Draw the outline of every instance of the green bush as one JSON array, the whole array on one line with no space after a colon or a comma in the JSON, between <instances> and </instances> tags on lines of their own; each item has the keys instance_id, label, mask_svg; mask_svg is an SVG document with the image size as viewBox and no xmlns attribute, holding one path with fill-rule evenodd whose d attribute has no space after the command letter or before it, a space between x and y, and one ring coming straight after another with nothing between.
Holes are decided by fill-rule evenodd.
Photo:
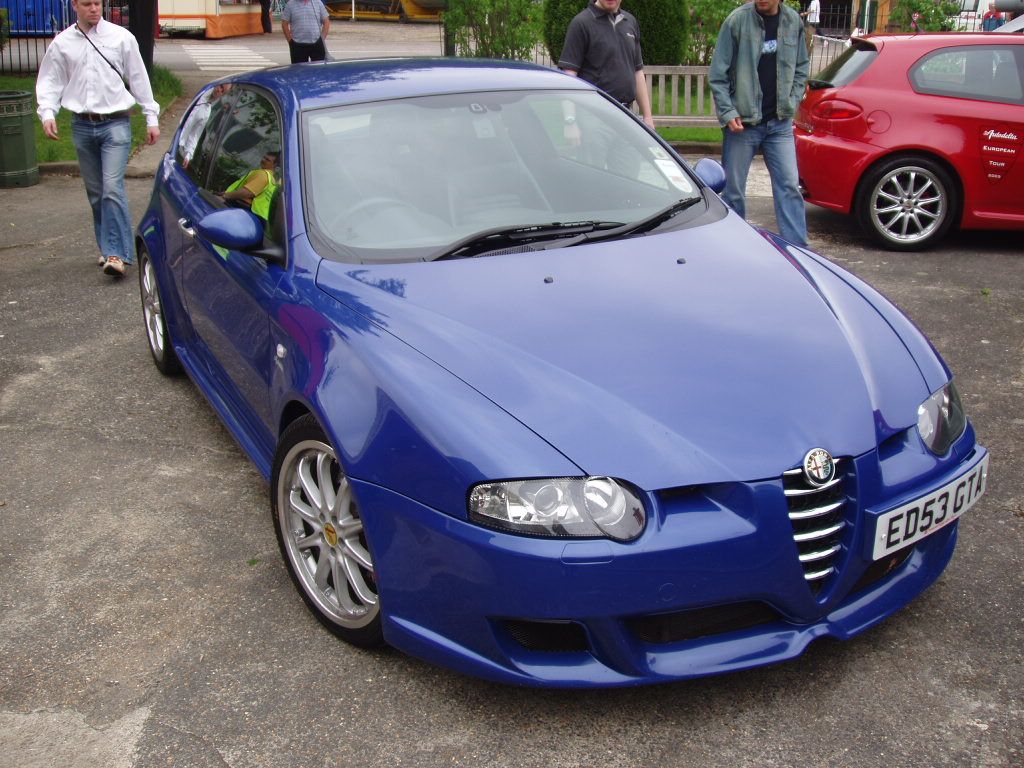
<instances>
[{"instance_id":1,"label":"green bush","mask_svg":"<svg viewBox=\"0 0 1024 768\"><path fill-rule=\"evenodd\" d=\"M949 0L900 0L892 11L889 20L889 24L897 26L904 31L947 31L951 29L952 21L960 12L960 4Z\"/></svg>"},{"instance_id":2,"label":"green bush","mask_svg":"<svg viewBox=\"0 0 1024 768\"><path fill-rule=\"evenodd\" d=\"M721 26L727 16L744 2L741 0L689 0L691 19L690 31L686 41L683 59L685 64L706 66L710 65Z\"/></svg>"},{"instance_id":3,"label":"green bush","mask_svg":"<svg viewBox=\"0 0 1024 768\"><path fill-rule=\"evenodd\" d=\"M640 27L644 62L651 65L677 65L689 62L684 62L685 43L688 36L690 24L689 0L626 0L622 7L635 16Z\"/></svg>"},{"instance_id":4,"label":"green bush","mask_svg":"<svg viewBox=\"0 0 1024 768\"><path fill-rule=\"evenodd\" d=\"M556 64L560 58L565 36L569 23L586 4L586 0L545 0L543 4L543 42L552 61Z\"/></svg>"},{"instance_id":5,"label":"green bush","mask_svg":"<svg viewBox=\"0 0 1024 768\"><path fill-rule=\"evenodd\" d=\"M0 8L0 51L2 51L6 46L9 40L9 25L8 10L5 8Z\"/></svg>"},{"instance_id":6,"label":"green bush","mask_svg":"<svg viewBox=\"0 0 1024 768\"><path fill-rule=\"evenodd\" d=\"M672 65L684 63L684 45L690 23L688 0L626 0L621 7L635 16L640 27L644 61L651 65ZM588 4L583 0L544 0L543 23L543 40L552 61L558 63L569 22Z\"/></svg>"},{"instance_id":7,"label":"green bush","mask_svg":"<svg viewBox=\"0 0 1024 768\"><path fill-rule=\"evenodd\" d=\"M447 32L455 43L457 55L467 57L532 60L535 49L541 38L541 10L534 0L449 0L448 8L444 13L444 21Z\"/></svg>"}]
</instances>

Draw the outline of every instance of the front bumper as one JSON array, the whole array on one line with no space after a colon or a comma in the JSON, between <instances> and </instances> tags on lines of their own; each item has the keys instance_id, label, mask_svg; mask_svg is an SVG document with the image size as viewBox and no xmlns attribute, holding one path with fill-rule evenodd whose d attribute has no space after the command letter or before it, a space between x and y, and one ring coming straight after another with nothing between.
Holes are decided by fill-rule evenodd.
<instances>
[{"instance_id":1,"label":"front bumper","mask_svg":"<svg viewBox=\"0 0 1024 768\"><path fill-rule=\"evenodd\" d=\"M900 609L936 580L952 556L957 534L957 522L874 564L866 554L877 515L948 481L985 454L969 430L955 451L914 484L896 476L902 470L877 452L853 459L849 489L859 500L851 505L836 574L816 590L809 587L799 561L779 479L652 494L654 510L645 533L635 542L527 538L485 529L425 507L377 486L354 482L376 560L386 641L405 652L460 671L505 683L566 687L617 686L683 679L754 667L793 658L817 637L850 638ZM891 503L879 503L884 492Z\"/></svg>"}]
</instances>

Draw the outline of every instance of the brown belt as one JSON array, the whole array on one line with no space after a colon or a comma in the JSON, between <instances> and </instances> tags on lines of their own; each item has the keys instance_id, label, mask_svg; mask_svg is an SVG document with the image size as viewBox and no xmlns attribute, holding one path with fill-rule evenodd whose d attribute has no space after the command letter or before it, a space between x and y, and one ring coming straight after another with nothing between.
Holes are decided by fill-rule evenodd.
<instances>
[{"instance_id":1,"label":"brown belt","mask_svg":"<svg viewBox=\"0 0 1024 768\"><path fill-rule=\"evenodd\" d=\"M74 113L74 116L79 119L91 122L103 122L116 119L130 117L130 110L124 110L105 114L91 113Z\"/></svg>"}]
</instances>

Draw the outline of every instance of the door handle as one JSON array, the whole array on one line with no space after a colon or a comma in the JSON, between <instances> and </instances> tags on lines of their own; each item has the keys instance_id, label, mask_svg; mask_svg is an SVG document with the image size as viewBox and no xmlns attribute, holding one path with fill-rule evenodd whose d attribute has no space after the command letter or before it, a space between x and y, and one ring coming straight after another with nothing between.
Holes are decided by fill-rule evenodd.
<instances>
[{"instance_id":1,"label":"door handle","mask_svg":"<svg viewBox=\"0 0 1024 768\"><path fill-rule=\"evenodd\" d=\"M178 218L178 225L182 232L190 237L194 238L196 235L194 228L189 224L188 219L184 218Z\"/></svg>"}]
</instances>

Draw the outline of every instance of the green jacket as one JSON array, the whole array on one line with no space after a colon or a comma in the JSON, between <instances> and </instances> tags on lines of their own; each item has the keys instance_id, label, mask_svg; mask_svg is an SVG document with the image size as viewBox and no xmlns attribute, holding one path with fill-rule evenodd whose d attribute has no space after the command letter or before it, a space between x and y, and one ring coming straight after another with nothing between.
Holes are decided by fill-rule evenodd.
<instances>
[{"instance_id":1,"label":"green jacket","mask_svg":"<svg viewBox=\"0 0 1024 768\"><path fill-rule=\"evenodd\" d=\"M720 124L724 126L733 118L740 117L743 122L760 123L762 119L761 107L762 95L757 68L764 40L764 25L752 2L735 9L725 20L720 30L709 73L709 80ZM779 13L777 64L777 117L783 120L792 118L802 98L809 71L809 61L802 21L798 13L784 4L780 4Z\"/></svg>"},{"instance_id":2,"label":"green jacket","mask_svg":"<svg viewBox=\"0 0 1024 768\"><path fill-rule=\"evenodd\" d=\"M267 174L267 182L263 190L252 200L251 211L265 221L269 221L270 204L274 193L279 186L276 181L272 172L261 168L250 172L230 185L226 191L233 191L245 185L248 180L255 174L263 173Z\"/></svg>"}]
</instances>

